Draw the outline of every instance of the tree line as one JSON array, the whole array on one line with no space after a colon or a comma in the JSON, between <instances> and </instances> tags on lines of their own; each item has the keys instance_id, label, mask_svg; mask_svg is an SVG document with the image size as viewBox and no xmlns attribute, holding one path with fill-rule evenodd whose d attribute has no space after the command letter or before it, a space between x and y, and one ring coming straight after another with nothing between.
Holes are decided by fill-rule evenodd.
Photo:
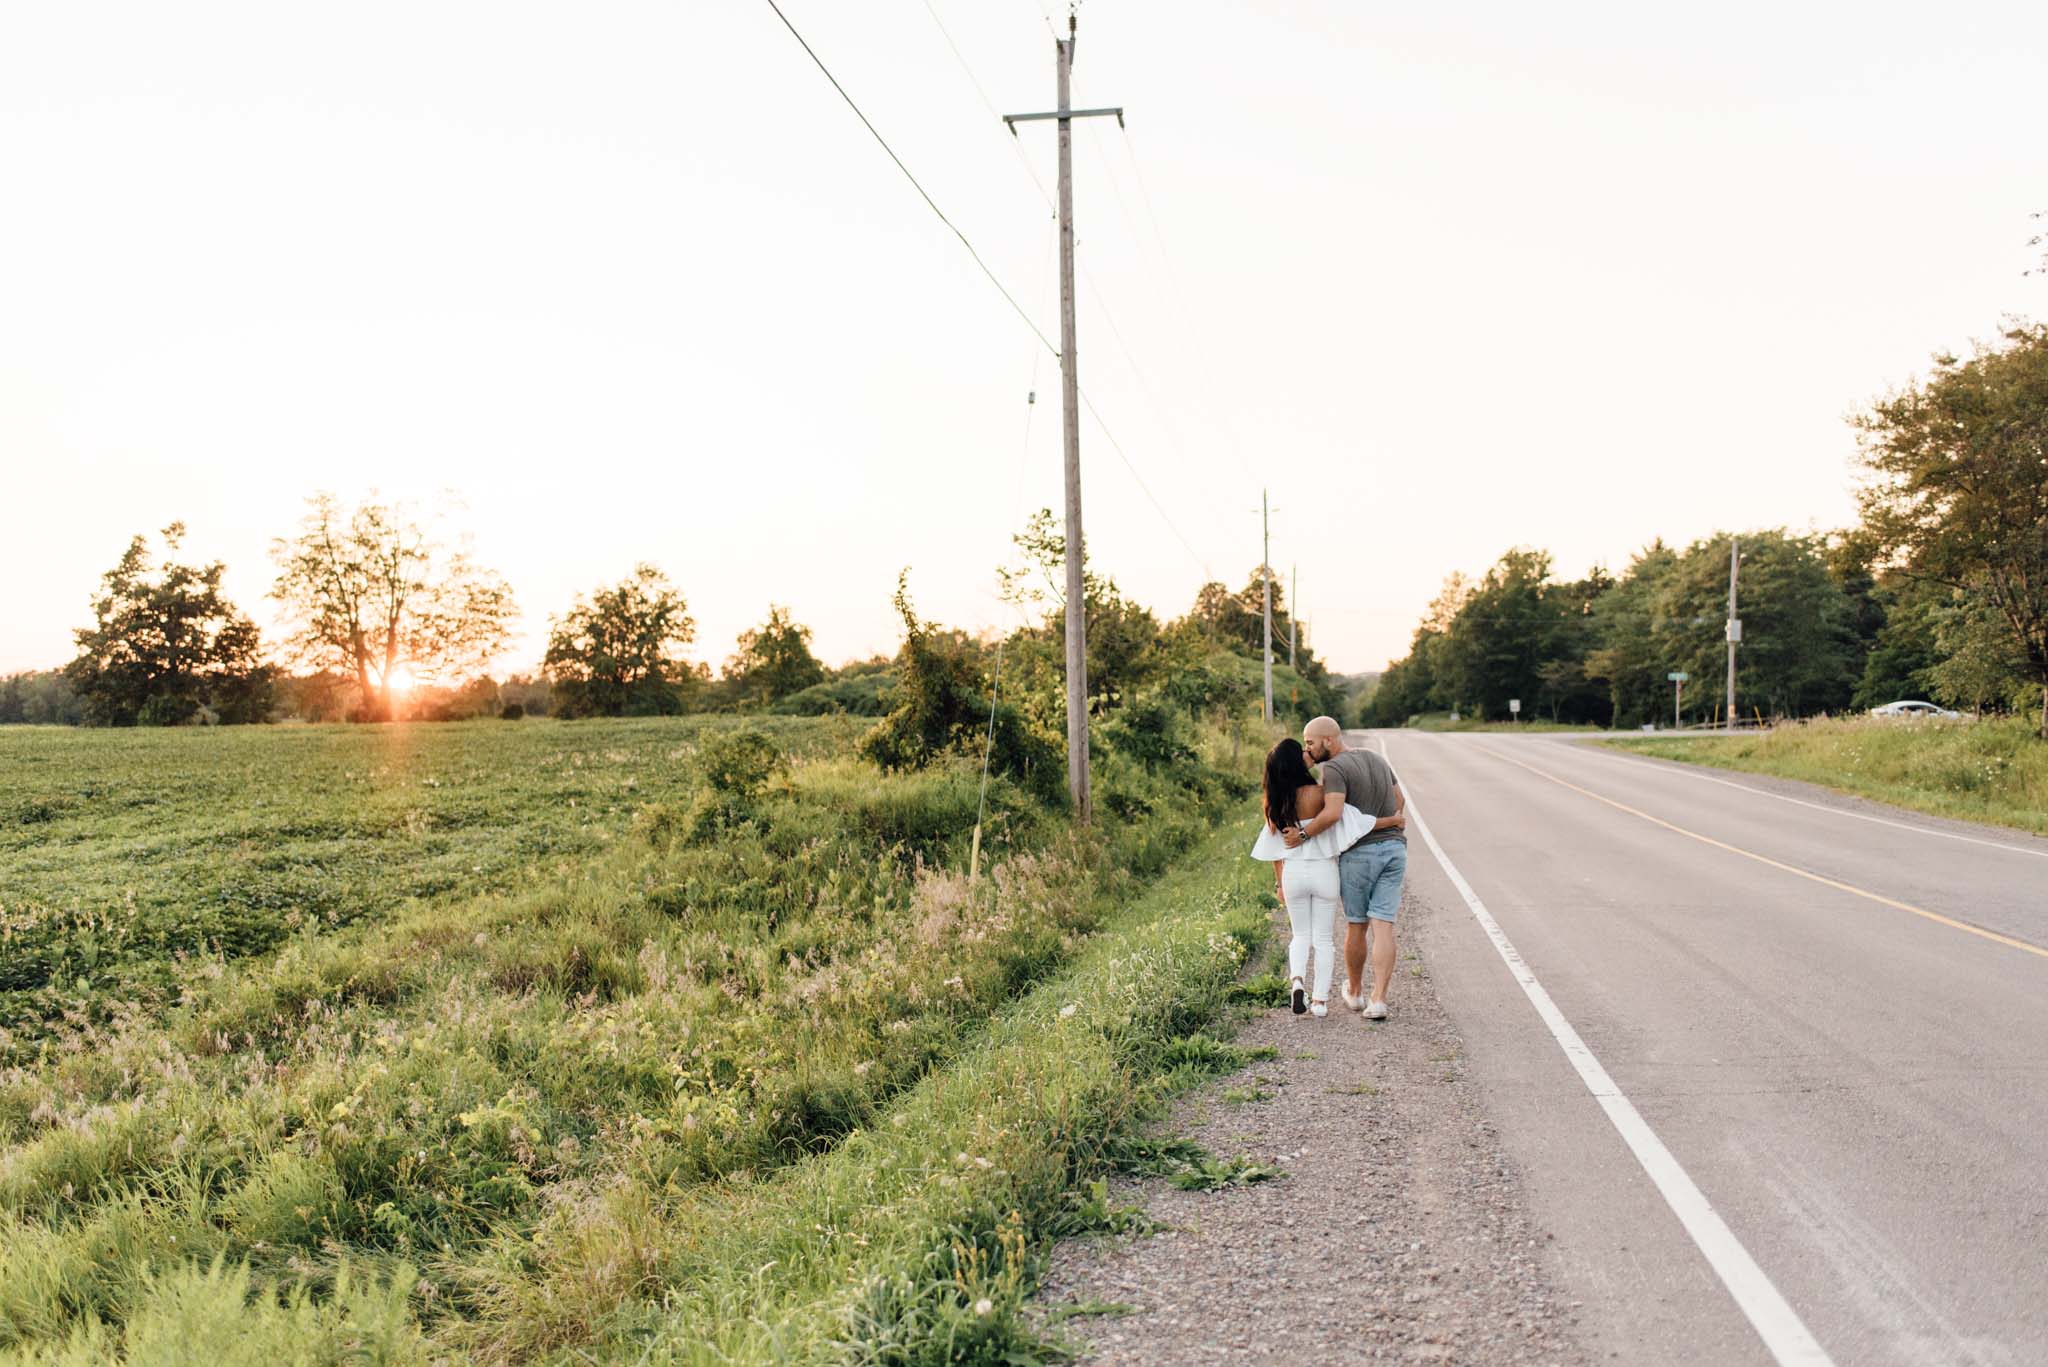
<instances>
[{"instance_id":1,"label":"tree line","mask_svg":"<svg viewBox=\"0 0 2048 1367\"><path fill-rule=\"evenodd\" d=\"M1740 536L1737 706L1773 717L1799 717L1922 696L1974 711L2039 711L2041 733L2048 738L2048 327L2015 324L1968 356L1937 354L1930 375L1885 397L1855 417L1860 465L1858 525L1827 535L1770 529ZM1507 719L1510 699L1523 699L1524 716L1632 727L1673 718L1672 673L1686 673L1687 721L1715 716L1726 708L1724 625L1732 536L1721 532L1680 549L1653 541L1617 576L1597 567L1582 580L1558 580L1546 551L1513 548L1475 582L1453 573L1416 628L1408 655L1391 665L1359 710L1365 725L1399 725L1424 712L1454 709L1482 719Z\"/></svg>"},{"instance_id":2,"label":"tree line","mask_svg":"<svg viewBox=\"0 0 2048 1367\"><path fill-rule=\"evenodd\" d=\"M494 680L485 669L506 645L518 608L509 584L409 508L373 498L352 506L323 493L310 499L300 527L271 547L282 632L271 642L222 590L223 564L184 561L182 524L132 539L91 599L92 622L74 632L79 653L64 668L0 678L0 721L122 726L312 721L456 720L477 717L657 715L699 711L841 712L899 721L906 705L917 715L875 753L882 763L913 762L963 741L969 712L985 731L998 693L995 727L1019 755L1064 730L1064 542L1049 510L1040 510L1014 539L1018 557L997 574L1020 625L1005 634L977 636L919 619L901 582L895 600L906 633L899 652L830 669L812 652L812 632L780 604L740 637L720 672L687 658L697 632L684 592L651 563L582 595L551 620L539 669ZM1091 708L1107 717L1150 692L1152 707L1178 714L1249 709L1259 695L1263 578L1255 569L1242 589L1207 583L1185 616L1165 621L1090 568L1085 574ZM1276 702L1284 715L1304 717L1343 706L1345 684L1318 659L1301 633L1294 669L1276 668ZM1296 630L1279 583L1274 584L1275 641Z\"/></svg>"}]
</instances>

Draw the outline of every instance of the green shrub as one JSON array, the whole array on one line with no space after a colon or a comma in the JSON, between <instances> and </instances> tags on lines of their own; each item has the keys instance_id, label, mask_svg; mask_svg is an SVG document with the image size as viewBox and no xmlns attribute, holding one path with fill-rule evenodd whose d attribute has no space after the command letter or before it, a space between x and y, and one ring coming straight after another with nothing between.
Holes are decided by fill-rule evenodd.
<instances>
[{"instance_id":1,"label":"green shrub","mask_svg":"<svg viewBox=\"0 0 2048 1367\"><path fill-rule=\"evenodd\" d=\"M1108 745L1141 765L1149 772L1195 761L1195 751L1182 739L1180 719L1173 708L1162 698L1155 697L1138 701L1118 711L1102 729Z\"/></svg>"},{"instance_id":2,"label":"green shrub","mask_svg":"<svg viewBox=\"0 0 2048 1367\"><path fill-rule=\"evenodd\" d=\"M813 716L839 713L858 716L880 717L888 713L897 678L895 670L866 673L838 678L810 686L775 702L768 710L780 715Z\"/></svg>"},{"instance_id":3,"label":"green shrub","mask_svg":"<svg viewBox=\"0 0 2048 1367\"><path fill-rule=\"evenodd\" d=\"M775 777L787 767L781 749L770 737L757 730L745 729L716 735L706 741L698 755L698 765L712 792L734 798L743 803L752 803Z\"/></svg>"}]
</instances>

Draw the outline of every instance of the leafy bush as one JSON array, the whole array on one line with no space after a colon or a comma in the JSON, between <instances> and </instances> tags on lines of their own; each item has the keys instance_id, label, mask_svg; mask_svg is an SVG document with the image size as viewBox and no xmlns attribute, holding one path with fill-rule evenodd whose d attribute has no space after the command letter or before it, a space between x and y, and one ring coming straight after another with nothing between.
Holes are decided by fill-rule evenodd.
<instances>
[{"instance_id":1,"label":"leafy bush","mask_svg":"<svg viewBox=\"0 0 2048 1367\"><path fill-rule=\"evenodd\" d=\"M1182 740L1180 722L1175 710L1159 697L1136 702L1122 709L1102 728L1107 744L1141 764L1149 772L1196 759L1195 751Z\"/></svg>"},{"instance_id":2,"label":"leafy bush","mask_svg":"<svg viewBox=\"0 0 2048 1367\"><path fill-rule=\"evenodd\" d=\"M782 750L773 739L758 730L747 729L714 735L699 751L698 764L711 791L747 802L755 800L772 780L786 768Z\"/></svg>"},{"instance_id":3,"label":"leafy bush","mask_svg":"<svg viewBox=\"0 0 2048 1367\"><path fill-rule=\"evenodd\" d=\"M768 710L774 714L807 716L839 714L880 717L888 712L897 677L894 670L843 676L805 688L775 702Z\"/></svg>"},{"instance_id":4,"label":"leafy bush","mask_svg":"<svg viewBox=\"0 0 2048 1367\"><path fill-rule=\"evenodd\" d=\"M908 599L905 583L900 579L894 600L907 634L892 709L862 740L861 753L885 771L925 768L944 753L962 753L979 760L986 749L989 771L1016 779L1044 801L1057 802L1065 784L1062 751L1011 705L993 705L982 689L981 667L970 642L920 621Z\"/></svg>"}]
</instances>

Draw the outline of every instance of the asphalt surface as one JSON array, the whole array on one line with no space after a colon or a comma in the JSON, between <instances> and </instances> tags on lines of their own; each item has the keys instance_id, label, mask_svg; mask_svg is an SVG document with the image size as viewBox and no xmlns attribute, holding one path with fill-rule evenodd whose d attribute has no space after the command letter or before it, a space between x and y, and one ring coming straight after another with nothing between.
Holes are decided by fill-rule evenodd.
<instances>
[{"instance_id":1,"label":"asphalt surface","mask_svg":"<svg viewBox=\"0 0 2048 1367\"><path fill-rule=\"evenodd\" d=\"M1433 835L1562 1014L1829 1359L1839 1364L2048 1363L2048 841L1905 813L1781 781L1661 763L1563 739L1386 732L1351 739L1384 748ZM1409 895L1429 904L1412 931L1507 1149L1525 1176L1532 1217L1555 1237L1553 1269L1595 1354L1632 1362L1771 1363L1773 1351L1628 1145L1424 840L1410 828Z\"/></svg>"}]
</instances>

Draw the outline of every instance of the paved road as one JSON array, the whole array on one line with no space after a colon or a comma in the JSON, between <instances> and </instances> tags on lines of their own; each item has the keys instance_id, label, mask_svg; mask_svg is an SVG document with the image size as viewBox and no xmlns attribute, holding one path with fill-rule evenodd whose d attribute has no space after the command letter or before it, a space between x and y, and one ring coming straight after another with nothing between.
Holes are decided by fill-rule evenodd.
<instances>
[{"instance_id":1,"label":"paved road","mask_svg":"<svg viewBox=\"0 0 2048 1367\"><path fill-rule=\"evenodd\" d=\"M1775 1353L1746 1310L1775 1295L1823 1355L1837 1363L2048 1363L2048 841L1924 818L1782 782L1665 764L1561 739L1392 732L1371 735L1395 765L1432 835L1561 1013L1761 1274L1765 1286L1733 1293L1601 1104L1426 841L1410 829L1412 930L1527 1181L1535 1215L1557 1238L1557 1265L1596 1348L1629 1362L1772 1362ZM1777 1360L1795 1360L1796 1332L1777 1336Z\"/></svg>"}]
</instances>

